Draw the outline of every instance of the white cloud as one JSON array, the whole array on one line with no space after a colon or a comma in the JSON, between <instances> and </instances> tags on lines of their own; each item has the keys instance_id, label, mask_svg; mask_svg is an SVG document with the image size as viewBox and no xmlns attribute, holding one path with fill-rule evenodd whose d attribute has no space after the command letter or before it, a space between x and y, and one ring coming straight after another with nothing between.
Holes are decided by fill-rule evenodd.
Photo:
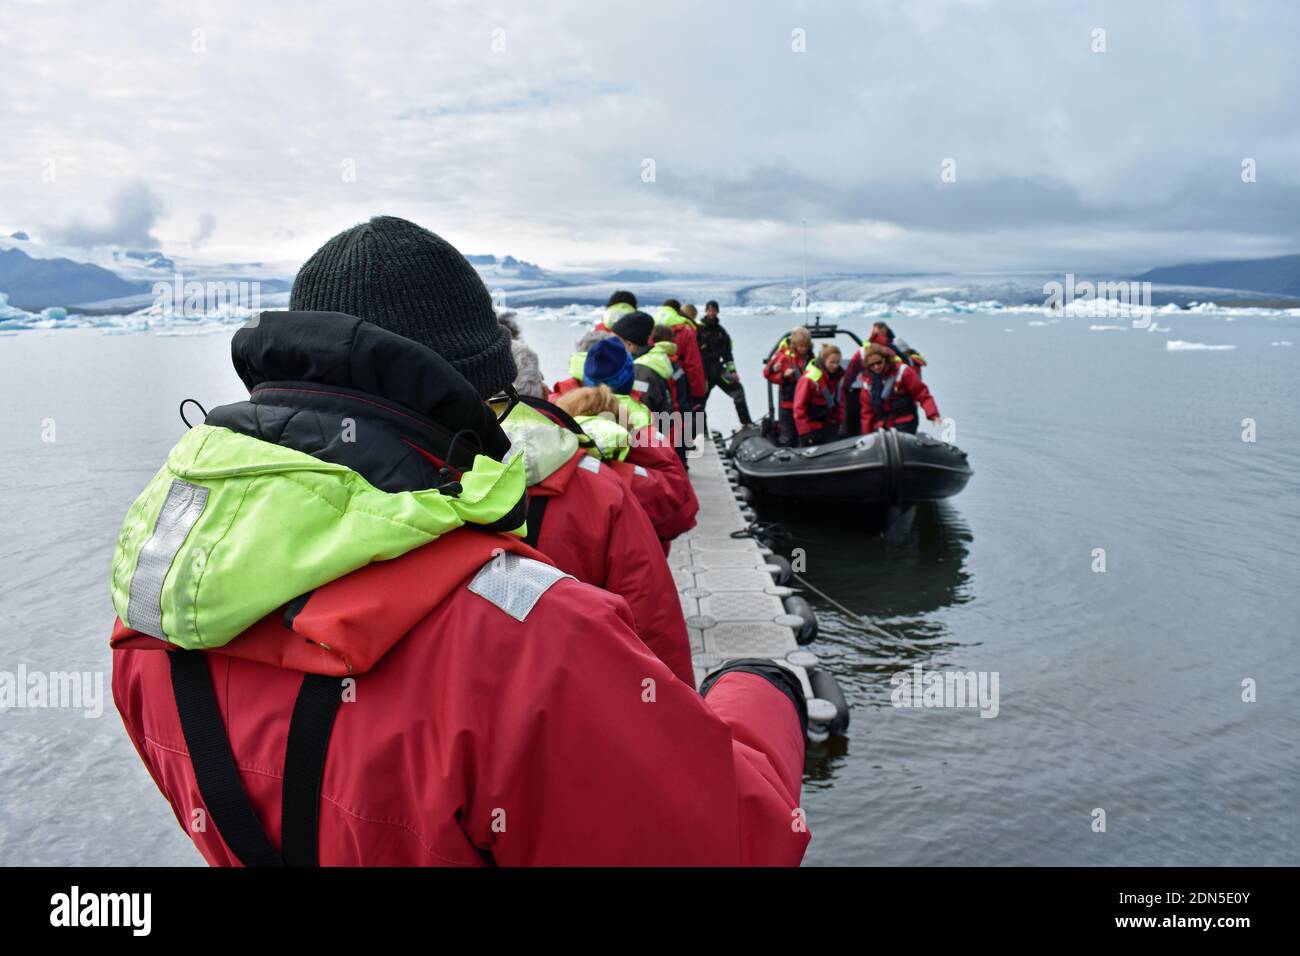
<instances>
[{"instance_id":1,"label":"white cloud","mask_svg":"<svg viewBox=\"0 0 1300 956\"><path fill-rule=\"evenodd\" d=\"M1229 5L1096 3L1065 7L1031 2L840 5L807 3L703 4L674 0L611 6L575 2L419 4L392 0L269 4L238 0L122 9L52 1L9 10L0 37L8 73L0 108L0 203L8 228L40 230L88 223L87 238L109 238L92 217L125 182L142 181L167 209L136 221L166 249L198 238L205 255L232 259L301 260L332 233L377 213L403 215L425 224L468 252L507 252L548 265L620 261L686 270L791 273L801 246L799 219L809 219L809 262L822 269L1132 268L1240 249L1266 253L1294 249L1300 202L1300 145L1293 123L1300 10L1284 2L1251 4L1247 16ZM1249 155L1259 162L1259 183L1240 183L1240 161ZM957 159L958 183L939 184L940 161ZM1107 29L1107 53L1090 53L1091 29ZM794 28L806 30L807 53L789 48ZM640 180L645 157L656 160L656 183ZM221 215L220 233L202 228L209 209ZM58 168L54 183L41 180L47 160Z\"/></svg>"}]
</instances>

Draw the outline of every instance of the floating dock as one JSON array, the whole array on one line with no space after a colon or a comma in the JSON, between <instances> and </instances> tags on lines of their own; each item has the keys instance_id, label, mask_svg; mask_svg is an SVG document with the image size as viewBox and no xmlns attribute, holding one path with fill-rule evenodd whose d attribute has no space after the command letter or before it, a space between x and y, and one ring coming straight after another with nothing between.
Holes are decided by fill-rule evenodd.
<instances>
[{"instance_id":1,"label":"floating dock","mask_svg":"<svg viewBox=\"0 0 1300 956\"><path fill-rule=\"evenodd\" d=\"M732 537L736 532L744 532L756 518L744 503L714 439L702 438L696 444L697 457L690 459L690 477L700 503L697 527L673 541L669 562L680 597L692 647L695 680L697 687L708 673L732 659L754 657L771 659L793 671L801 682L809 703L809 738L818 741L847 728L848 715L843 698L829 673L819 672L817 655L799 646L797 637L806 627L805 618L788 612L784 601L795 593L791 587L776 582L787 569L771 560L772 552L752 536Z\"/></svg>"}]
</instances>

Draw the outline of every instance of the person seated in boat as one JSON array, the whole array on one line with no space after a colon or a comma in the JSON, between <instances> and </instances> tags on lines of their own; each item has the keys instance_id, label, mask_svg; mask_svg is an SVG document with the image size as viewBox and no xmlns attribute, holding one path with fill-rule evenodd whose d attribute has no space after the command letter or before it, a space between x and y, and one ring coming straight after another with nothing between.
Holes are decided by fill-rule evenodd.
<instances>
[{"instance_id":1,"label":"person seated in boat","mask_svg":"<svg viewBox=\"0 0 1300 956\"><path fill-rule=\"evenodd\" d=\"M566 393L555 404L574 418L593 441L587 452L610 466L642 505L667 555L672 540L695 526L699 503L685 468L669 443L653 431L653 426L630 429L626 410L607 385L585 387Z\"/></svg>"},{"instance_id":2,"label":"person seated in boat","mask_svg":"<svg viewBox=\"0 0 1300 956\"><path fill-rule=\"evenodd\" d=\"M795 391L799 379L811 358L812 337L808 330L801 326L795 328L778 346L764 368L764 377L778 387L779 405L778 409L777 440L779 445L788 446L795 444L798 438L793 412Z\"/></svg>"},{"instance_id":3,"label":"person seated in boat","mask_svg":"<svg viewBox=\"0 0 1300 956\"><path fill-rule=\"evenodd\" d=\"M899 358L918 372L927 364L923 355L911 347L903 340L897 337L889 325L882 321L878 321L873 324L869 342L877 344L890 348Z\"/></svg>"},{"instance_id":4,"label":"person seated in boat","mask_svg":"<svg viewBox=\"0 0 1300 956\"><path fill-rule=\"evenodd\" d=\"M837 345L829 343L822 346L817 359L810 363L796 384L793 412L800 446L821 444L838 438L844 410L840 385L844 375L841 350Z\"/></svg>"},{"instance_id":5,"label":"person seated in boat","mask_svg":"<svg viewBox=\"0 0 1300 956\"><path fill-rule=\"evenodd\" d=\"M915 434L918 423L918 405L932 423L939 423L941 418L934 399L915 369L905 363L889 348L872 342L865 350L861 395L861 432L865 434L891 428Z\"/></svg>"}]
</instances>

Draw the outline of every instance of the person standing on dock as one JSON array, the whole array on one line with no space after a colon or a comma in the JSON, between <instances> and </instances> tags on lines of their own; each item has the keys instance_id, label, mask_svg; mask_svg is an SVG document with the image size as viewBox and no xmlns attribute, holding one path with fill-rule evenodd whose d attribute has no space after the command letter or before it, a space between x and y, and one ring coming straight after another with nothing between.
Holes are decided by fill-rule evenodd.
<instances>
[{"instance_id":1,"label":"person standing on dock","mask_svg":"<svg viewBox=\"0 0 1300 956\"><path fill-rule=\"evenodd\" d=\"M783 446L790 446L797 443L797 431L794 418L794 400L797 383L810 361L812 339L809 330L801 326L791 331L787 338L782 340L764 368L764 376L778 387L778 443Z\"/></svg>"},{"instance_id":2,"label":"person standing on dock","mask_svg":"<svg viewBox=\"0 0 1300 956\"><path fill-rule=\"evenodd\" d=\"M669 442L657 440L651 426L636 430L629 428L626 412L608 386L586 387L569 392L559 398L555 404L574 418L593 441L594 447L587 450L610 465L623 480L642 506L654 527L666 555L673 540L695 526L699 502L686 470Z\"/></svg>"},{"instance_id":3,"label":"person standing on dock","mask_svg":"<svg viewBox=\"0 0 1300 956\"><path fill-rule=\"evenodd\" d=\"M889 428L915 433L918 426L918 405L932 423L939 423L941 419L934 399L917 372L905 363L889 348L873 343L865 349L863 382L861 396L861 432L865 434Z\"/></svg>"},{"instance_id":4,"label":"person standing on dock","mask_svg":"<svg viewBox=\"0 0 1300 956\"><path fill-rule=\"evenodd\" d=\"M823 444L838 437L844 413L841 388L844 372L841 367L842 353L837 345L829 343L822 346L818 358L810 363L796 385L793 412L800 446Z\"/></svg>"},{"instance_id":5,"label":"person standing on dock","mask_svg":"<svg viewBox=\"0 0 1300 956\"><path fill-rule=\"evenodd\" d=\"M232 357L250 398L214 410L183 437L129 510L119 532L111 575L114 700L132 743L184 832L211 866L798 865L810 839L799 804L808 706L797 678L769 660L735 660L709 674L698 692L644 646L624 598L573 578L525 543L525 459L515 454L487 400L505 390L509 409L516 368L486 287L465 258L446 241L406 220L378 216L331 239L298 271L287 312L260 312L233 336ZM676 603L671 581L656 592L658 601Z\"/></svg>"},{"instance_id":6,"label":"person standing on dock","mask_svg":"<svg viewBox=\"0 0 1300 956\"><path fill-rule=\"evenodd\" d=\"M718 302L711 300L706 303L704 318L696 333L706 377L705 403L715 386L727 394L734 403L739 421L742 426L752 423L744 391L736 371L730 334L720 325Z\"/></svg>"},{"instance_id":7,"label":"person standing on dock","mask_svg":"<svg viewBox=\"0 0 1300 956\"><path fill-rule=\"evenodd\" d=\"M604 313L596 328L602 331L613 331L613 326L620 317L638 310L637 298L632 292L624 290L617 290L609 296Z\"/></svg>"},{"instance_id":8,"label":"person standing on dock","mask_svg":"<svg viewBox=\"0 0 1300 956\"><path fill-rule=\"evenodd\" d=\"M693 412L701 410L707 393L707 382L697 339L695 322L680 313L681 304L678 300L670 298L662 304L655 316L657 322L667 326L672 330L677 348L676 356L686 373Z\"/></svg>"},{"instance_id":9,"label":"person standing on dock","mask_svg":"<svg viewBox=\"0 0 1300 956\"><path fill-rule=\"evenodd\" d=\"M654 319L645 312L633 311L620 315L610 329L634 359L632 391L652 414L664 420L674 409L671 387L671 359L655 351L652 336L655 329Z\"/></svg>"}]
</instances>

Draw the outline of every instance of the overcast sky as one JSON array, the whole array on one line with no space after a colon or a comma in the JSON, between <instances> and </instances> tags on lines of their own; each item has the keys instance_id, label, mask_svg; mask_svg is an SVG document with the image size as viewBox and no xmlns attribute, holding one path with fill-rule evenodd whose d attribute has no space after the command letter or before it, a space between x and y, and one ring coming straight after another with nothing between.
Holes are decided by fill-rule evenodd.
<instances>
[{"instance_id":1,"label":"overcast sky","mask_svg":"<svg viewBox=\"0 0 1300 956\"><path fill-rule=\"evenodd\" d=\"M333 233L374 214L404 215L440 233L466 252L510 253L552 268L625 265L758 275L797 274L805 218L810 271L1135 269L1186 260L1300 251L1300 4L1292 2L1026 2L806 3L613 2L445 3L388 0L156 3L6 0L0 27L0 227L71 246L150 248L211 260L300 262ZM1245 158L1256 162L1257 182L1241 182ZM955 160L956 182L940 181L946 159ZM645 160L654 160L654 182L644 182Z\"/></svg>"}]
</instances>

